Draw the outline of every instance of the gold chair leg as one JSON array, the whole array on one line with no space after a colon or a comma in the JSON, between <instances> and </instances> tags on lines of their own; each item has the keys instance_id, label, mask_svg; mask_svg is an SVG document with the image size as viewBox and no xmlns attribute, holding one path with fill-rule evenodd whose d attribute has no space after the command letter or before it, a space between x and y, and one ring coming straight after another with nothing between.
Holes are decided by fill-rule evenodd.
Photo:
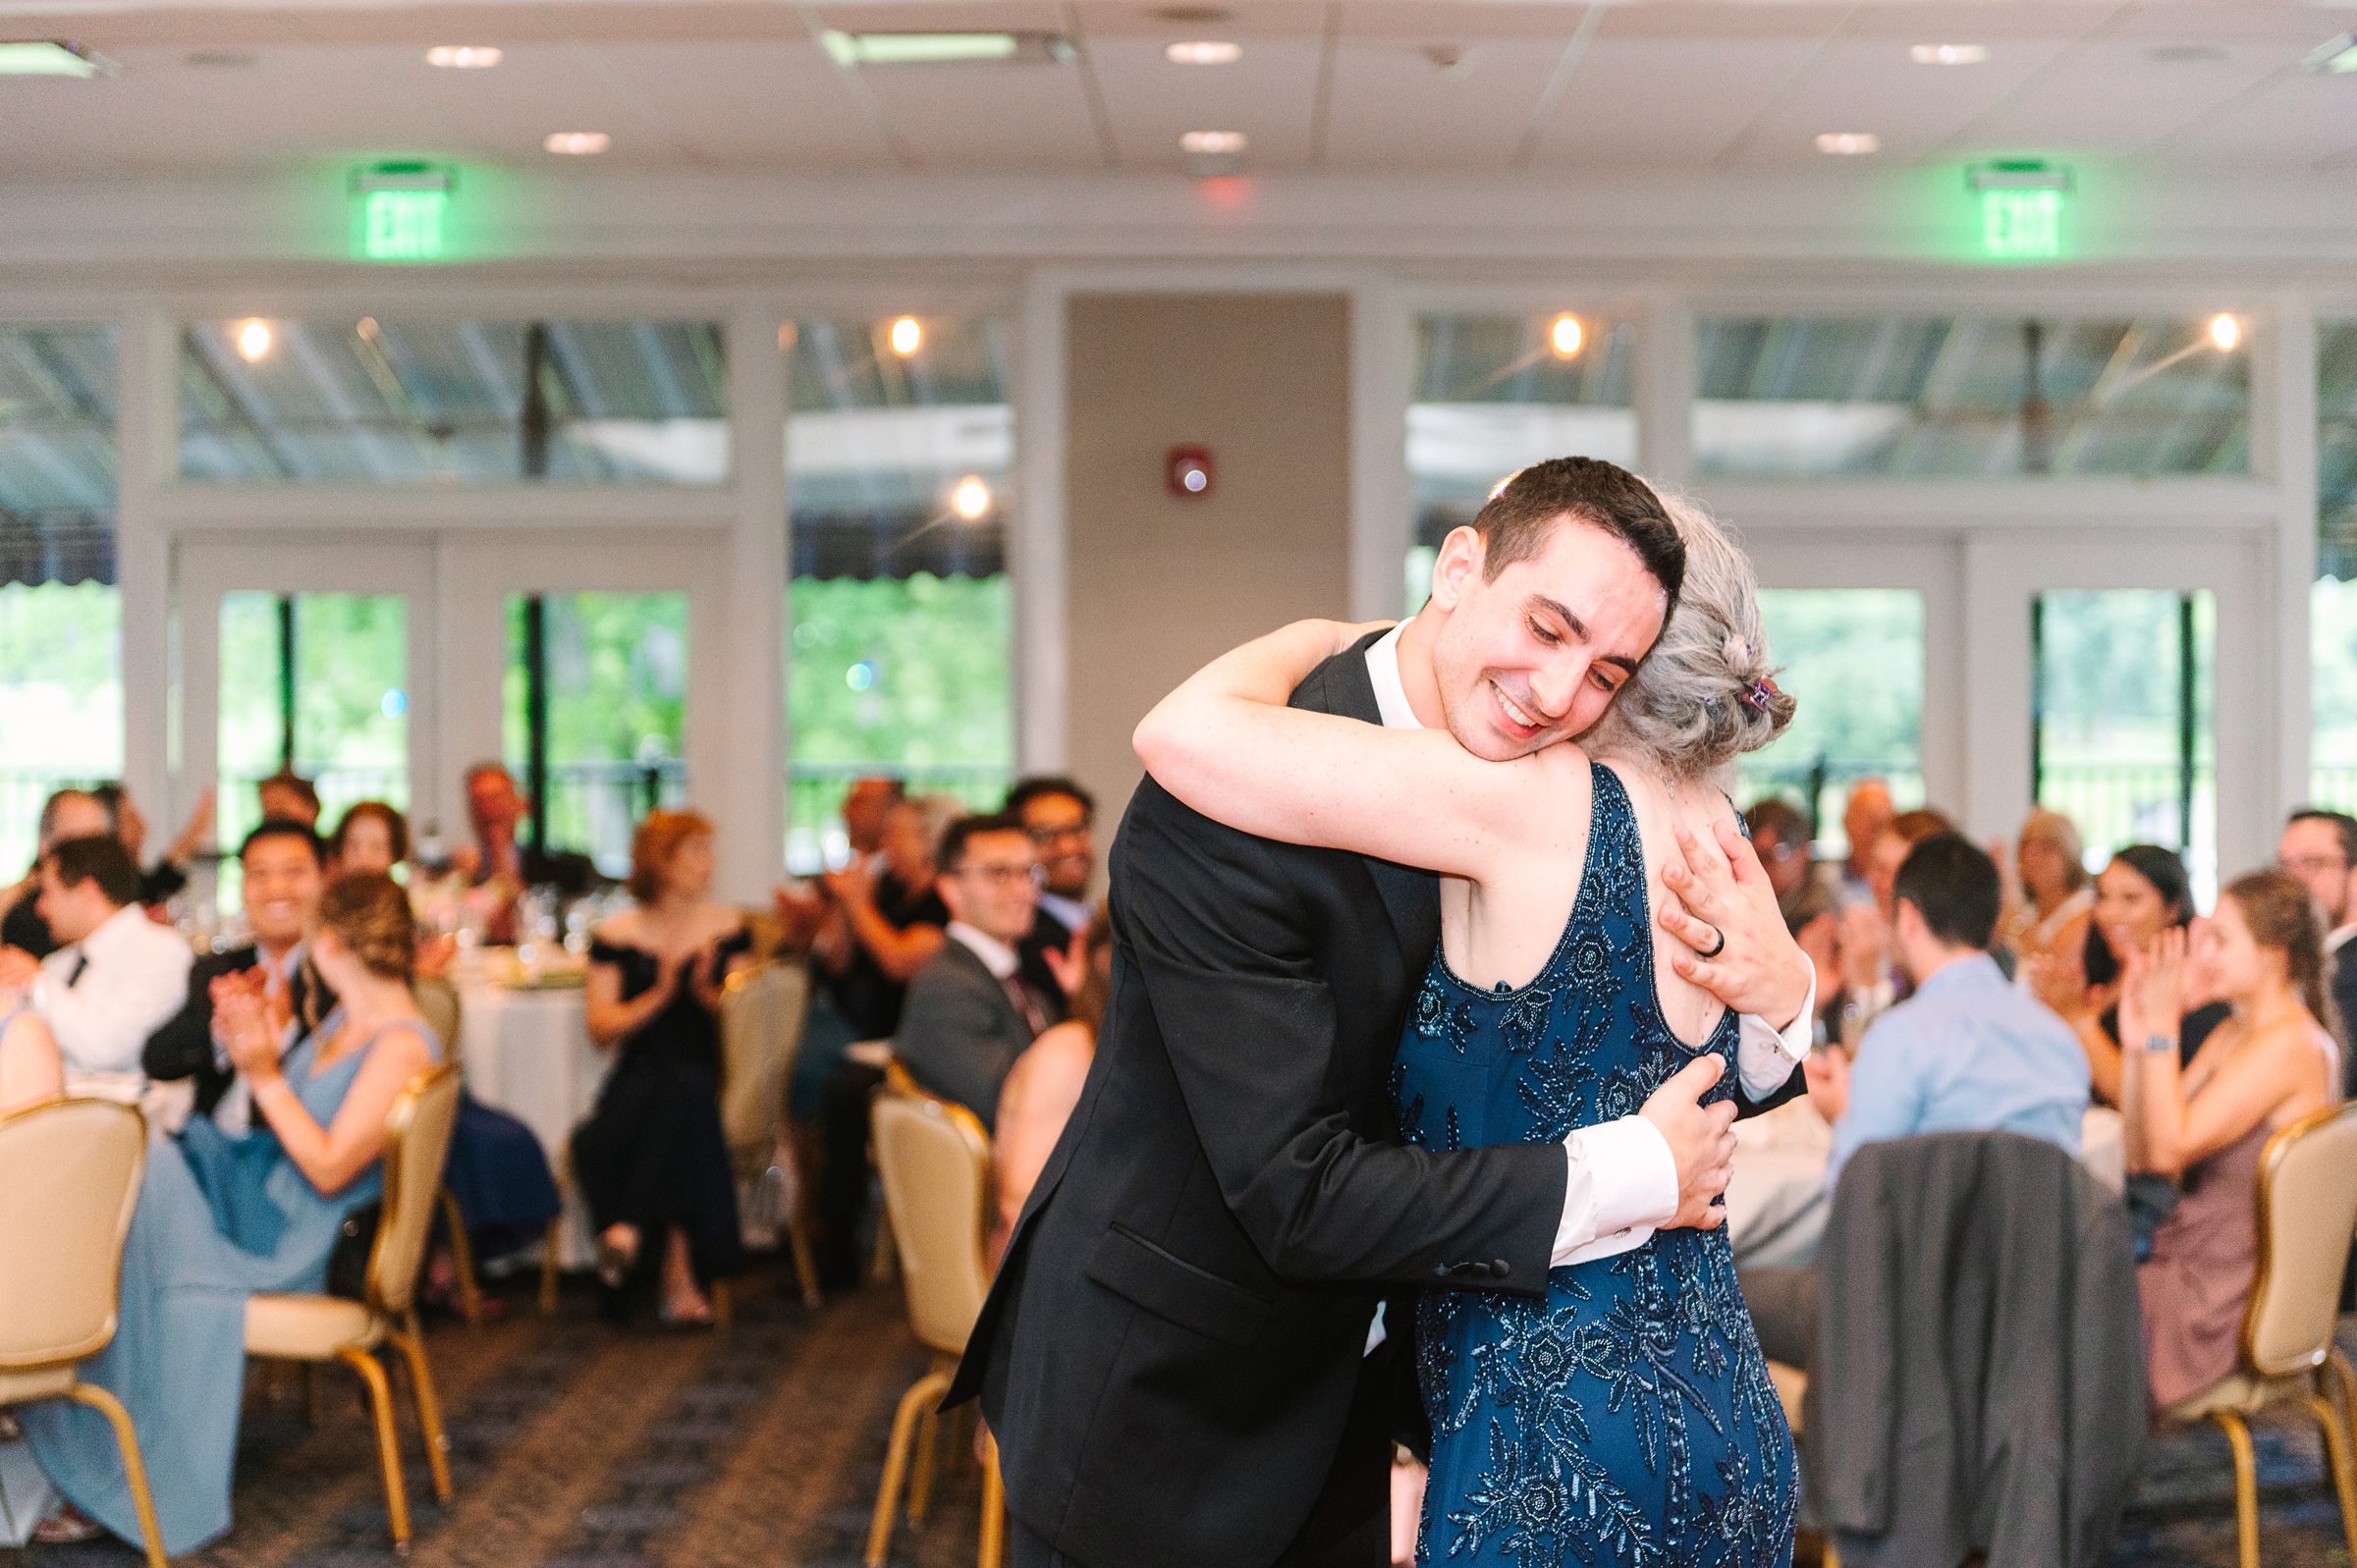
<instances>
[{"instance_id":1,"label":"gold chair leg","mask_svg":"<svg viewBox=\"0 0 2357 1568\"><path fill-rule=\"evenodd\" d=\"M986 1450L978 1562L978 1568L1001 1568L1006 1525L1005 1491L996 1438L985 1436Z\"/></svg>"},{"instance_id":2,"label":"gold chair leg","mask_svg":"<svg viewBox=\"0 0 2357 1568\"><path fill-rule=\"evenodd\" d=\"M389 1520L396 1551L407 1556L411 1539L411 1524L400 1458L390 1386L383 1368L371 1354L349 1346L337 1351L338 1358L354 1368L367 1389L370 1400L387 1496Z\"/></svg>"},{"instance_id":3,"label":"gold chair leg","mask_svg":"<svg viewBox=\"0 0 2357 1568\"><path fill-rule=\"evenodd\" d=\"M889 1213L879 1211L877 1221L875 1247L869 1271L871 1280L885 1283L894 1277L898 1263L895 1243Z\"/></svg>"},{"instance_id":4,"label":"gold chair leg","mask_svg":"<svg viewBox=\"0 0 2357 1568\"><path fill-rule=\"evenodd\" d=\"M726 1279L717 1279L712 1282L708 1297L711 1307L715 1325L722 1328L734 1326L734 1294L733 1281Z\"/></svg>"},{"instance_id":5,"label":"gold chair leg","mask_svg":"<svg viewBox=\"0 0 2357 1568\"><path fill-rule=\"evenodd\" d=\"M2335 1346L2328 1355L2327 1367L2338 1393L2338 1406L2345 1434L2357 1440L2357 1370L2353 1370L2349 1358Z\"/></svg>"},{"instance_id":6,"label":"gold chair leg","mask_svg":"<svg viewBox=\"0 0 2357 1568\"><path fill-rule=\"evenodd\" d=\"M907 1518L912 1525L921 1525L929 1508L941 1438L938 1410L929 1405L922 1414L915 1443L913 1471L909 1484L907 1509Z\"/></svg>"},{"instance_id":7,"label":"gold chair leg","mask_svg":"<svg viewBox=\"0 0 2357 1568\"><path fill-rule=\"evenodd\" d=\"M950 1379L937 1372L920 1379L904 1396L897 1410L887 1452L885 1468L864 1559L867 1568L885 1568L896 1508L910 1457L910 1450L920 1417L946 1393Z\"/></svg>"},{"instance_id":8,"label":"gold chair leg","mask_svg":"<svg viewBox=\"0 0 2357 1568\"><path fill-rule=\"evenodd\" d=\"M410 1368L413 1396L417 1405L420 1428L424 1439L432 1483L437 1499L446 1504L452 1500L453 1488L448 1462L448 1441L419 1325L413 1311L408 1315L405 1328L387 1336L401 1351Z\"/></svg>"},{"instance_id":9,"label":"gold chair leg","mask_svg":"<svg viewBox=\"0 0 2357 1568\"><path fill-rule=\"evenodd\" d=\"M559 1270L565 1217L561 1214L549 1225L544 1241L538 1304L542 1316L553 1316L557 1310Z\"/></svg>"},{"instance_id":10,"label":"gold chair leg","mask_svg":"<svg viewBox=\"0 0 2357 1568\"><path fill-rule=\"evenodd\" d=\"M462 1318L470 1325L479 1325L482 1321L482 1305L471 1250L462 1212L452 1191L445 1185L440 1191L440 1205L450 1238Z\"/></svg>"},{"instance_id":11,"label":"gold chair leg","mask_svg":"<svg viewBox=\"0 0 2357 1568\"><path fill-rule=\"evenodd\" d=\"M2259 1568L2257 1486L2253 1445L2247 1426L2239 1414L2224 1409L2208 1412L2208 1417L2225 1432L2232 1451L2235 1474L2238 1554L2239 1568Z\"/></svg>"},{"instance_id":12,"label":"gold chair leg","mask_svg":"<svg viewBox=\"0 0 2357 1568\"><path fill-rule=\"evenodd\" d=\"M788 1239L795 1273L804 1307L816 1311L822 1300L812 1250L808 1239L806 1224L797 1217L790 1222Z\"/></svg>"},{"instance_id":13,"label":"gold chair leg","mask_svg":"<svg viewBox=\"0 0 2357 1568\"><path fill-rule=\"evenodd\" d=\"M95 1384L77 1382L69 1391L71 1398L102 1412L114 1430L139 1525L148 1568L166 1568L166 1560L148 1480L134 1424L129 1412L109 1390Z\"/></svg>"},{"instance_id":14,"label":"gold chair leg","mask_svg":"<svg viewBox=\"0 0 2357 1568\"><path fill-rule=\"evenodd\" d=\"M2320 1395L2309 1395L2307 1402L2323 1433L2327 1458L2341 1510L2345 1536L2353 1562L2357 1560L2357 1468L2353 1468L2350 1444L2342 1430L2339 1418L2330 1400Z\"/></svg>"}]
</instances>

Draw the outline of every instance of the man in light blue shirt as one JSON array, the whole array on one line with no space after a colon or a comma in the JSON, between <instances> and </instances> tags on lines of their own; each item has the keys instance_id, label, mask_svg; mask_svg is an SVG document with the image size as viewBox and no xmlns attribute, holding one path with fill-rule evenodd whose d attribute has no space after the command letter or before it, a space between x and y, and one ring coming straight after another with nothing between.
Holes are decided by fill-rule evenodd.
<instances>
[{"instance_id":1,"label":"man in light blue shirt","mask_svg":"<svg viewBox=\"0 0 2357 1568\"><path fill-rule=\"evenodd\" d=\"M2090 1092L2090 1070L2076 1035L2058 1016L2006 980L1989 952L2002 897L1999 872L1988 854L1959 835L1942 834L1918 843L1896 873L1894 945L1917 989L1879 1017L1860 1042L1854 1066L1838 1048L1819 1049L1806 1062L1811 1102L1834 1126L1826 1182L1831 1193L1847 1159L1866 1143L1949 1131L2006 1131L2048 1141L2077 1158ZM1739 1279L1768 1356L1806 1368L1815 1341L1817 1281L1813 1269L1746 1269Z\"/></svg>"}]
</instances>

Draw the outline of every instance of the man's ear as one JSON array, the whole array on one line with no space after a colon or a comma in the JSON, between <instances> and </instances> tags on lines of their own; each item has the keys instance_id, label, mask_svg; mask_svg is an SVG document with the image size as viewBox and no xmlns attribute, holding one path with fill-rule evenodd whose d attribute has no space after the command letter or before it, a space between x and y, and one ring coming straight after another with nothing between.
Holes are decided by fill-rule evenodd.
<instances>
[{"instance_id":1,"label":"man's ear","mask_svg":"<svg viewBox=\"0 0 2357 1568\"><path fill-rule=\"evenodd\" d=\"M1461 600L1467 588L1481 577L1486 558L1486 548L1482 536L1469 525L1458 525L1445 537L1435 561L1430 599L1435 608L1445 613L1453 610Z\"/></svg>"}]
</instances>

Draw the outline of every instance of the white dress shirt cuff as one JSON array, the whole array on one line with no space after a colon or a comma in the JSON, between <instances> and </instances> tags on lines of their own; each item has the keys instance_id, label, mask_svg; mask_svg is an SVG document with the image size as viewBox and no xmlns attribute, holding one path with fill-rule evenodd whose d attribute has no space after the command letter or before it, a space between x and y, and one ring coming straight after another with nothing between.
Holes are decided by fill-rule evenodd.
<instances>
[{"instance_id":1,"label":"white dress shirt cuff","mask_svg":"<svg viewBox=\"0 0 2357 1568\"><path fill-rule=\"evenodd\" d=\"M1741 1016L1737 1055L1738 1072L1744 1092L1755 1101L1767 1098L1786 1084L1793 1069L1806 1059L1811 1051L1818 1000L1816 976L1812 972L1803 1004L1795 1018L1781 1031L1757 1015L1746 1014Z\"/></svg>"},{"instance_id":2,"label":"white dress shirt cuff","mask_svg":"<svg viewBox=\"0 0 2357 1568\"><path fill-rule=\"evenodd\" d=\"M1563 1140L1568 1165L1564 1207L1551 1257L1552 1266L1559 1267L1637 1246L1658 1226L1676 1215L1679 1180L1673 1157L1660 1130L1642 1116L1633 1115L1574 1131Z\"/></svg>"}]
</instances>

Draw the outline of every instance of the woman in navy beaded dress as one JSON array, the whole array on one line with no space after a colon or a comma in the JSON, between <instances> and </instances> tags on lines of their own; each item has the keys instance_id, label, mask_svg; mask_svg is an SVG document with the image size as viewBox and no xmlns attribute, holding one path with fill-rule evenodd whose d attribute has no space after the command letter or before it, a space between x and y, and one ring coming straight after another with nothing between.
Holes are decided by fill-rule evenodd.
<instances>
[{"instance_id":1,"label":"woman in navy beaded dress","mask_svg":"<svg viewBox=\"0 0 2357 1568\"><path fill-rule=\"evenodd\" d=\"M1156 747L1155 779L1195 810L1249 833L1363 853L1441 872L1442 931L1391 1074L1401 1138L1432 1149L1545 1141L1634 1113L1658 1085L1705 1052L1729 1059L1715 1099L1733 1094L1738 1020L1672 965L1657 966L1653 929L1682 834L1706 842L1734 813L1716 781L1734 757L1776 738L1793 705L1771 681L1749 563L1705 515L1668 501L1688 549L1684 586L1651 653L1589 736L1506 763L1478 760L1443 729L1370 725L1284 706L1291 687L1365 629L1305 622L1230 654L1193 677L1157 717L1186 727L1187 745ZM1416 1325L1419 1380L1434 1438L1419 1561L1517 1568L1640 1564L1781 1568L1791 1560L1795 1484L1793 1444L1741 1295L1724 1228L1634 1229L1604 1237L1553 1270L1545 1297L1434 1290L1423 1298ZM1480 570L1480 546L1452 542L1437 567L1433 604L1446 614L1455 573ZM1565 704L1502 680L1494 694L1508 718L1527 724ZM1532 637L1579 635L1549 613L1533 615Z\"/></svg>"}]
</instances>

